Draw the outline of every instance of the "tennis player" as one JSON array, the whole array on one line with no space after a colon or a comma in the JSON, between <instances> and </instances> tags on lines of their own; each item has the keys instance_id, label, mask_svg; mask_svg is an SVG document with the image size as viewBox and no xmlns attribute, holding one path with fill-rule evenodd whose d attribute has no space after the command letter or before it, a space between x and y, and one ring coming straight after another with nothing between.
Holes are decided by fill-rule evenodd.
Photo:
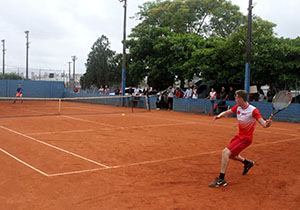
<instances>
[{"instance_id":1,"label":"tennis player","mask_svg":"<svg viewBox=\"0 0 300 210\"><path fill-rule=\"evenodd\" d=\"M236 113L238 122L239 130L238 134L232 139L228 147L223 150L222 155L221 168L220 175L213 182L208 185L211 187L227 186L225 175L227 167L229 162L229 158L242 162L244 165L244 169L241 175L245 175L254 165L254 161L248 160L239 155L245 149L252 143L254 130L255 130L256 122L257 120L261 126L265 128L270 127L272 122L271 120L264 120L261 115L257 108L249 104L247 100L248 96L247 92L243 90L239 90L235 92L235 100L237 104L229 110L225 111L214 117L214 120Z\"/></svg>"},{"instance_id":2,"label":"tennis player","mask_svg":"<svg viewBox=\"0 0 300 210\"><path fill-rule=\"evenodd\" d=\"M17 103L16 102L17 97L20 97L21 101L22 104L23 102L22 96L23 92L23 89L22 89L20 84L18 84L18 86L16 96L13 103Z\"/></svg>"}]
</instances>

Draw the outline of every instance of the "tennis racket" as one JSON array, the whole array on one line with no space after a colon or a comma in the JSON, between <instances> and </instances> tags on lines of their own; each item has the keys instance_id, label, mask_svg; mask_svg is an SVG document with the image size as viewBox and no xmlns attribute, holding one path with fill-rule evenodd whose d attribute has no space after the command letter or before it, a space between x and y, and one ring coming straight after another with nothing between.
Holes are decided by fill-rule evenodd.
<instances>
[{"instance_id":1,"label":"tennis racket","mask_svg":"<svg viewBox=\"0 0 300 210\"><path fill-rule=\"evenodd\" d=\"M279 92L273 97L272 102L272 114L269 119L270 120L272 120L274 116L275 115L286 108L290 105L292 100L292 96L290 92L285 90Z\"/></svg>"}]
</instances>

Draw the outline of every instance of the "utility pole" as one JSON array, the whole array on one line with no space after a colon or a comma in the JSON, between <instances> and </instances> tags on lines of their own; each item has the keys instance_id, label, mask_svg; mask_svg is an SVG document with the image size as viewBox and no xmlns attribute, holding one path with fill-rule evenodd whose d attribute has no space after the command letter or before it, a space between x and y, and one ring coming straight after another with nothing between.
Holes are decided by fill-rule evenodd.
<instances>
[{"instance_id":1,"label":"utility pole","mask_svg":"<svg viewBox=\"0 0 300 210\"><path fill-rule=\"evenodd\" d=\"M1 40L1 41L3 45L3 66L2 70L3 68L3 73L2 80L6 79L5 78L5 50L6 52L5 45L5 40Z\"/></svg>"},{"instance_id":2,"label":"utility pole","mask_svg":"<svg viewBox=\"0 0 300 210\"><path fill-rule=\"evenodd\" d=\"M124 2L124 16L123 33L123 50L122 67L122 93L123 97L125 95L126 79L126 21L127 5L127 0L118 0L121 2L125 1Z\"/></svg>"},{"instance_id":3,"label":"utility pole","mask_svg":"<svg viewBox=\"0 0 300 210\"><path fill-rule=\"evenodd\" d=\"M68 62L69 66L69 77L68 88L70 88L71 84L71 63L73 62Z\"/></svg>"},{"instance_id":4,"label":"utility pole","mask_svg":"<svg viewBox=\"0 0 300 210\"><path fill-rule=\"evenodd\" d=\"M28 80L28 56L29 42L29 31L27 31L29 30L25 31L26 37L26 41L27 39L26 44L26 80Z\"/></svg>"},{"instance_id":5,"label":"utility pole","mask_svg":"<svg viewBox=\"0 0 300 210\"><path fill-rule=\"evenodd\" d=\"M71 56L71 57L73 61L73 88L75 88L75 62L77 59L77 57L75 56Z\"/></svg>"},{"instance_id":6,"label":"utility pole","mask_svg":"<svg viewBox=\"0 0 300 210\"><path fill-rule=\"evenodd\" d=\"M252 25L252 0L249 0L248 17L248 21L247 38L246 56L245 73L245 77L244 88L248 93L248 97L249 99L250 89L250 71L251 53L251 43Z\"/></svg>"}]
</instances>

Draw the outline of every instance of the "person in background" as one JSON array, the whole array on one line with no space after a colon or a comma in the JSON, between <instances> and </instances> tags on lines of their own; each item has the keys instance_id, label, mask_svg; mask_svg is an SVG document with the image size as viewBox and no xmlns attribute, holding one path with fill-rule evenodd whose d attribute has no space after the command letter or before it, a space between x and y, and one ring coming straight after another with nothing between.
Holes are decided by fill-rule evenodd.
<instances>
[{"instance_id":1,"label":"person in background","mask_svg":"<svg viewBox=\"0 0 300 210\"><path fill-rule=\"evenodd\" d=\"M227 106L226 105L226 101L225 103L226 99L227 101L228 95L225 91L225 87L222 87L220 94L218 94L218 98L220 101L216 104L214 104L214 112L216 113L220 111L218 110L222 110L223 108L221 109L221 107Z\"/></svg>"},{"instance_id":2,"label":"person in background","mask_svg":"<svg viewBox=\"0 0 300 210\"><path fill-rule=\"evenodd\" d=\"M17 97L20 97L21 101L22 104L23 102L23 98L22 97L23 93L23 89L22 89L20 84L18 84L18 87L16 91L17 92L14 100L13 103L16 103Z\"/></svg>"},{"instance_id":3,"label":"person in background","mask_svg":"<svg viewBox=\"0 0 300 210\"><path fill-rule=\"evenodd\" d=\"M183 95L180 90L178 86L175 91L175 96L173 97L178 98L183 98Z\"/></svg>"},{"instance_id":4,"label":"person in background","mask_svg":"<svg viewBox=\"0 0 300 210\"><path fill-rule=\"evenodd\" d=\"M191 98L192 96L193 91L190 86L189 83L187 87L187 88L184 94L184 98Z\"/></svg>"},{"instance_id":5,"label":"person in background","mask_svg":"<svg viewBox=\"0 0 300 210\"><path fill-rule=\"evenodd\" d=\"M228 94L226 95L228 95L227 99L230 100L235 100L235 96L234 98L235 93L232 86L231 88L230 86Z\"/></svg>"},{"instance_id":6,"label":"person in background","mask_svg":"<svg viewBox=\"0 0 300 210\"><path fill-rule=\"evenodd\" d=\"M100 95L104 95L104 89L103 85L101 85L98 91L98 92Z\"/></svg>"},{"instance_id":7,"label":"person in background","mask_svg":"<svg viewBox=\"0 0 300 210\"><path fill-rule=\"evenodd\" d=\"M117 86L114 91L115 95L119 95L120 94L120 90L118 86Z\"/></svg>"},{"instance_id":8,"label":"person in background","mask_svg":"<svg viewBox=\"0 0 300 210\"><path fill-rule=\"evenodd\" d=\"M129 95L133 95L134 91L134 90L131 85L130 85L128 89L129 90L127 90Z\"/></svg>"},{"instance_id":9,"label":"person in background","mask_svg":"<svg viewBox=\"0 0 300 210\"><path fill-rule=\"evenodd\" d=\"M192 97L193 99L197 99L198 97L197 89L197 85L195 84L194 83L192 93Z\"/></svg>"},{"instance_id":10,"label":"person in background","mask_svg":"<svg viewBox=\"0 0 300 210\"><path fill-rule=\"evenodd\" d=\"M259 101L264 101L265 100L265 96L263 91L260 87L259 91L258 95L259 93L258 100Z\"/></svg>"},{"instance_id":11,"label":"person in background","mask_svg":"<svg viewBox=\"0 0 300 210\"><path fill-rule=\"evenodd\" d=\"M253 139L253 135L256 125L256 120L264 128L270 127L272 122L271 120L264 120L261 115L258 109L248 103L248 93L243 90L238 90L235 94L235 100L237 104L229 110L225 111L214 117L214 121L230 115L236 112L238 122L239 130L238 134L232 139L228 147L223 150L222 155L220 175L213 182L209 184L209 187L213 187L226 186L227 184L225 179L225 175L230 158L234 160L238 161L244 164L244 169L241 175L246 175L249 170L255 165L254 161L248 160L239 155L245 149L251 144Z\"/></svg>"},{"instance_id":12,"label":"person in background","mask_svg":"<svg viewBox=\"0 0 300 210\"><path fill-rule=\"evenodd\" d=\"M214 89L215 88L211 88L211 92L209 94L206 99L210 99L211 103L211 112L210 110L209 114L213 114L214 112L214 100L216 100L217 96L217 94Z\"/></svg>"},{"instance_id":13,"label":"person in background","mask_svg":"<svg viewBox=\"0 0 300 210\"><path fill-rule=\"evenodd\" d=\"M167 91L168 101L168 109L171 110L172 110L173 106L173 100L174 94L174 90L172 86L169 86L168 91L167 89L168 93Z\"/></svg>"},{"instance_id":14,"label":"person in background","mask_svg":"<svg viewBox=\"0 0 300 210\"><path fill-rule=\"evenodd\" d=\"M110 90L108 86L109 85L105 85L104 95L109 95L110 94Z\"/></svg>"},{"instance_id":15,"label":"person in background","mask_svg":"<svg viewBox=\"0 0 300 210\"><path fill-rule=\"evenodd\" d=\"M218 99L221 100L227 100L228 96L225 90L225 87L222 87L221 91L218 95Z\"/></svg>"},{"instance_id":16,"label":"person in background","mask_svg":"<svg viewBox=\"0 0 300 210\"><path fill-rule=\"evenodd\" d=\"M156 109L159 110L163 108L164 108L164 100L162 92L160 90L159 95L156 102Z\"/></svg>"},{"instance_id":17,"label":"person in background","mask_svg":"<svg viewBox=\"0 0 300 210\"><path fill-rule=\"evenodd\" d=\"M135 96L139 96L140 94L138 86L136 86L134 90L133 96L134 95Z\"/></svg>"}]
</instances>

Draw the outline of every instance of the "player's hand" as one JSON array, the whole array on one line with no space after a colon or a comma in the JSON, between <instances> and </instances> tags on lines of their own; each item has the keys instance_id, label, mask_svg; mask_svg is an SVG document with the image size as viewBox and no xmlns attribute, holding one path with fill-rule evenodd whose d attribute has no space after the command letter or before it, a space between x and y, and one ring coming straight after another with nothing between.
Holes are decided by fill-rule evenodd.
<instances>
[{"instance_id":1,"label":"player's hand","mask_svg":"<svg viewBox=\"0 0 300 210\"><path fill-rule=\"evenodd\" d=\"M272 123L272 120L266 120L266 127L270 127Z\"/></svg>"}]
</instances>

